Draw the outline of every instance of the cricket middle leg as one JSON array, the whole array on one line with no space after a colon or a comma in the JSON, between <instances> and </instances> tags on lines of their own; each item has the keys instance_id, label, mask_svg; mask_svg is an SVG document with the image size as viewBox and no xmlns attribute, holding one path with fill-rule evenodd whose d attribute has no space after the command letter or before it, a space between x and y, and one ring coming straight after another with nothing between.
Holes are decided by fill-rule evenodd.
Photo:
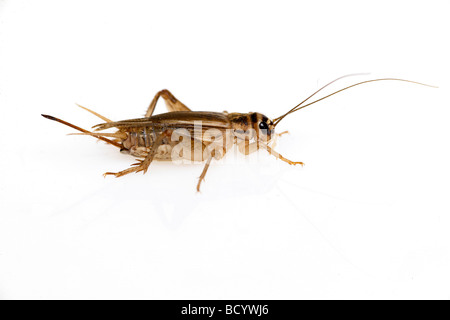
<instances>
[{"instance_id":1,"label":"cricket middle leg","mask_svg":"<svg viewBox=\"0 0 450 320\"><path fill-rule=\"evenodd\" d=\"M213 150L209 149L209 152L207 152L206 163L200 176L199 179L197 186L197 192L200 192L200 186L201 184L205 179L206 174L209 167L213 158L217 160L219 160L224 157L227 152L227 147L215 146L215 149L213 146ZM203 159L205 158L204 156Z\"/></svg>"},{"instance_id":2,"label":"cricket middle leg","mask_svg":"<svg viewBox=\"0 0 450 320\"><path fill-rule=\"evenodd\" d=\"M212 160L214 156L211 154L208 158L203 170L199 178L197 186L197 192L200 192L200 188L202 181L206 180L205 179L206 174Z\"/></svg>"}]
</instances>

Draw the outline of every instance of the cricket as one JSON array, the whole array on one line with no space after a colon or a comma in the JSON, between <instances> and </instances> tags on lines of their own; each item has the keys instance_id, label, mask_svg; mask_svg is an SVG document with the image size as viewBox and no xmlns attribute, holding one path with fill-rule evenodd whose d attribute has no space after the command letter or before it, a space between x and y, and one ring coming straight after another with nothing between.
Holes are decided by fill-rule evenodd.
<instances>
[{"instance_id":1,"label":"cricket","mask_svg":"<svg viewBox=\"0 0 450 320\"><path fill-rule=\"evenodd\" d=\"M152 161L173 161L206 162L199 178L196 189L198 193L212 161L221 159L235 144L241 154L248 155L260 149L264 149L276 158L290 165L305 165L301 162L289 160L274 150L277 138L288 132L275 133L275 129L285 117L295 112L353 87L377 81L400 81L437 88L433 86L414 81L394 78L382 78L359 82L334 92L316 100L308 102L311 98L330 85L339 80L352 75L346 75L330 82L313 93L294 107L279 117L272 119L258 112L238 113L199 111L193 111L181 102L168 90L162 90L157 93L151 102L146 112L145 117L141 118L118 121L113 121L87 108L79 106L89 112L103 120L103 123L93 126L93 130L89 131L65 121L49 115L41 114L46 118L61 123L80 132L71 134L91 136L119 148L121 152L135 157L137 162L132 164L129 168L118 172L105 172L104 176L110 176L121 177L133 172L141 172L146 173ZM159 98L163 98L169 112L154 115L154 111ZM103 132L108 129L115 129L115 132Z\"/></svg>"}]
</instances>

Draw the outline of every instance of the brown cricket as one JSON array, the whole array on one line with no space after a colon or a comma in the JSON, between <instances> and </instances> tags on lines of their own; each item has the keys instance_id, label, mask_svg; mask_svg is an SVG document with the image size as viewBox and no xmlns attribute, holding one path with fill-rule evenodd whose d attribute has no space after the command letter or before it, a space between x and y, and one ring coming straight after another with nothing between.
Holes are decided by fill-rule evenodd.
<instances>
[{"instance_id":1,"label":"brown cricket","mask_svg":"<svg viewBox=\"0 0 450 320\"><path fill-rule=\"evenodd\" d=\"M93 131L89 131L55 117L42 114L45 118L56 121L82 132L76 134L92 136L117 147L122 152L140 158L129 168L116 173L106 172L103 176L112 175L120 177L133 172L147 172L149 166L153 160L166 161L170 160L207 161L198 180L197 188L198 192L213 159L220 160L233 145L237 145L240 152L247 155L260 149L264 149L277 158L291 165L303 165L303 163L292 161L284 157L273 149L277 137L287 132L275 133L275 128L283 118L290 114L352 87L371 82L391 80L408 82L433 87L422 83L408 80L392 78L386 78L363 81L341 89L314 101L305 104L308 100L319 92L344 76L334 80L321 88L284 114L272 120L263 114L255 112L243 113L214 112L204 111L192 111L167 90L158 91L149 106L144 118L117 121L113 121L87 108L79 106L100 118L106 122L95 126ZM169 111L163 114L153 115L157 101L161 96L164 100ZM99 132L110 128L118 129L113 133Z\"/></svg>"}]
</instances>

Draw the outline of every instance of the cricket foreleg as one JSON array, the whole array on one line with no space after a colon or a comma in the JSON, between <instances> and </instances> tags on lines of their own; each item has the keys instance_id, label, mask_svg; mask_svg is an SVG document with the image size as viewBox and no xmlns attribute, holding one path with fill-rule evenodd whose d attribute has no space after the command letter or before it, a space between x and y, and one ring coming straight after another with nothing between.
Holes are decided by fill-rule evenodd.
<instances>
[{"instance_id":1,"label":"cricket foreleg","mask_svg":"<svg viewBox=\"0 0 450 320\"><path fill-rule=\"evenodd\" d=\"M146 113L145 117L150 117L153 113L157 103L159 97L162 97L165 101L167 108L169 112L178 111L192 111L176 98L175 98L171 92L165 89L160 91L155 95L155 96L151 102Z\"/></svg>"},{"instance_id":2,"label":"cricket foreleg","mask_svg":"<svg viewBox=\"0 0 450 320\"><path fill-rule=\"evenodd\" d=\"M302 162L295 162L283 157L283 156L275 151L270 147L268 146L264 146L264 147L269 153L273 155L277 158L291 165L295 165L299 164L303 166L305 164Z\"/></svg>"},{"instance_id":3,"label":"cricket foreleg","mask_svg":"<svg viewBox=\"0 0 450 320\"><path fill-rule=\"evenodd\" d=\"M276 133L276 136L279 137L280 137L285 134L289 134L289 131L284 131L280 133Z\"/></svg>"},{"instance_id":4,"label":"cricket foreleg","mask_svg":"<svg viewBox=\"0 0 450 320\"><path fill-rule=\"evenodd\" d=\"M285 134L289 134L289 131L284 131L280 133L276 133L274 137L272 138L271 143L272 148L275 148L277 144L278 140L278 138L284 135Z\"/></svg>"},{"instance_id":5,"label":"cricket foreleg","mask_svg":"<svg viewBox=\"0 0 450 320\"><path fill-rule=\"evenodd\" d=\"M305 164L302 162L295 162L285 158L270 147L265 144L258 142L254 142L250 143L248 140L244 140L238 144L239 151L245 155L248 155L260 149L260 148L265 149L271 154L278 158L279 159L290 164L291 165L295 165L299 164L303 166Z\"/></svg>"}]
</instances>

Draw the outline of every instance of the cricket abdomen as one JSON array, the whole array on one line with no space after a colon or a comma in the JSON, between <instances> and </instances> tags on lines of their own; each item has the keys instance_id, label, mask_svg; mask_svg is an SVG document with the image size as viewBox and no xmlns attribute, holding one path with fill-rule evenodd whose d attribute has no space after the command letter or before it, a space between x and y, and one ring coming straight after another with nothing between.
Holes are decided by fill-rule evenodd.
<instances>
[{"instance_id":1,"label":"cricket abdomen","mask_svg":"<svg viewBox=\"0 0 450 320\"><path fill-rule=\"evenodd\" d=\"M148 132L150 131L146 128L134 131L132 131L127 133L128 137L124 140L122 142L123 148L129 150L133 147L147 147L145 148L152 146L153 143L155 139L155 134L152 132Z\"/></svg>"},{"instance_id":2,"label":"cricket abdomen","mask_svg":"<svg viewBox=\"0 0 450 320\"><path fill-rule=\"evenodd\" d=\"M127 138L121 142L123 147L121 150L122 153L126 153L138 157L146 157L149 153L154 145L154 141L156 140L156 133L149 128L133 128L134 130L127 132ZM161 145L159 145L155 155L155 160L171 160L171 155L172 147L170 139L171 130L167 130L170 132L157 133L164 135L164 137L161 142Z\"/></svg>"}]
</instances>

